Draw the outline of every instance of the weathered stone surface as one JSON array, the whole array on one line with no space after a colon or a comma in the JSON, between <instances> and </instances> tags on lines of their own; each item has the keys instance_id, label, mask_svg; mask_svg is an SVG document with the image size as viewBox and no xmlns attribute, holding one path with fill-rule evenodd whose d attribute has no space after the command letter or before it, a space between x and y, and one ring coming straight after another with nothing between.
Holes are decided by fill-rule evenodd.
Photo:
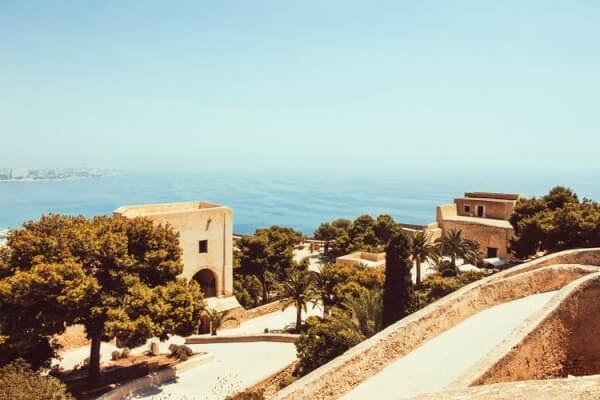
<instances>
[{"instance_id":1,"label":"weathered stone surface","mask_svg":"<svg viewBox=\"0 0 600 400\"><path fill-rule=\"evenodd\" d=\"M470 388L449 390L433 393L416 397L410 400L437 400L441 399L448 400L551 400L595 400L600 399L600 376L596 375L587 377L515 382L471 387Z\"/></svg>"},{"instance_id":2,"label":"weathered stone surface","mask_svg":"<svg viewBox=\"0 0 600 400\"><path fill-rule=\"evenodd\" d=\"M600 373L600 364L598 358L600 351L600 318L600 272L578 279L565 287L541 310L529 319L521 328L505 339L503 343L476 364L454 384L456 387L504 382L554 378L558 377L591 375Z\"/></svg>"},{"instance_id":3,"label":"weathered stone surface","mask_svg":"<svg viewBox=\"0 0 600 400\"><path fill-rule=\"evenodd\" d=\"M587 249L563 252L548 256L471 284L407 317L348 351L331 362L314 371L283 390L275 397L279 399L332 399L337 398L382 369L391 362L411 351L421 344L463 321L478 312L495 305L537 293L560 289L569 283L585 275L598 271L597 267L574 265L555 265L566 263L600 265L600 249Z\"/></svg>"}]
</instances>

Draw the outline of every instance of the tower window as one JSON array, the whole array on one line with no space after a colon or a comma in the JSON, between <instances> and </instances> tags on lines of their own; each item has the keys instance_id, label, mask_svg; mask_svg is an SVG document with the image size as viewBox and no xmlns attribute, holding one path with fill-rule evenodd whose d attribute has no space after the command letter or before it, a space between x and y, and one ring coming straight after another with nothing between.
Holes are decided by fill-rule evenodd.
<instances>
[{"instance_id":1,"label":"tower window","mask_svg":"<svg viewBox=\"0 0 600 400\"><path fill-rule=\"evenodd\" d=\"M207 253L208 251L208 241L206 240L200 240L199 243L199 253Z\"/></svg>"}]
</instances>

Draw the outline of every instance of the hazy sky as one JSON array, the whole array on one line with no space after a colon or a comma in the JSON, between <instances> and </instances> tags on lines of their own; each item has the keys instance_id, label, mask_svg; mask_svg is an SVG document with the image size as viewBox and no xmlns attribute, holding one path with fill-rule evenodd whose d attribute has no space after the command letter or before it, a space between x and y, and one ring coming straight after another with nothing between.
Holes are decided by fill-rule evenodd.
<instances>
[{"instance_id":1,"label":"hazy sky","mask_svg":"<svg viewBox=\"0 0 600 400\"><path fill-rule=\"evenodd\" d=\"M445 169L505 169L600 171L600 1L538 1L279 1L16 1L0 0L0 167L90 166L126 168L250 169L271 168L276 171L325 168L347 172L363 168L387 170Z\"/></svg>"}]
</instances>

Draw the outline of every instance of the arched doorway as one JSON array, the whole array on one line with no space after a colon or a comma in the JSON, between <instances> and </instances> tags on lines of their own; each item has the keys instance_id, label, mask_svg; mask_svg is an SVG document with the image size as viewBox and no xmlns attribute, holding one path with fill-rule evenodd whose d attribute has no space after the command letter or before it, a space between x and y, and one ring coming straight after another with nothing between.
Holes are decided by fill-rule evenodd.
<instances>
[{"instance_id":1,"label":"arched doorway","mask_svg":"<svg viewBox=\"0 0 600 400\"><path fill-rule=\"evenodd\" d=\"M216 277L214 273L209 269L202 269L193 276L193 279L197 281L200 285L205 298L208 297L214 297L217 295L216 290Z\"/></svg>"}]
</instances>

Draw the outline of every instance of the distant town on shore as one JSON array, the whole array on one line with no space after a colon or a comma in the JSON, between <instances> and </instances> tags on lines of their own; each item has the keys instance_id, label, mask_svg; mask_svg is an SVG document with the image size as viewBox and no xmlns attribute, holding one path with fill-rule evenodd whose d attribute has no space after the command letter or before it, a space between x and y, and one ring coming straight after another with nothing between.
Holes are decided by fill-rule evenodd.
<instances>
[{"instance_id":1,"label":"distant town on shore","mask_svg":"<svg viewBox=\"0 0 600 400\"><path fill-rule=\"evenodd\" d=\"M106 176L111 176L119 174L118 171L110 169L84 168L47 168L39 169L17 168L0 168L0 181L20 181L43 180L58 180L75 179L94 178Z\"/></svg>"}]
</instances>

